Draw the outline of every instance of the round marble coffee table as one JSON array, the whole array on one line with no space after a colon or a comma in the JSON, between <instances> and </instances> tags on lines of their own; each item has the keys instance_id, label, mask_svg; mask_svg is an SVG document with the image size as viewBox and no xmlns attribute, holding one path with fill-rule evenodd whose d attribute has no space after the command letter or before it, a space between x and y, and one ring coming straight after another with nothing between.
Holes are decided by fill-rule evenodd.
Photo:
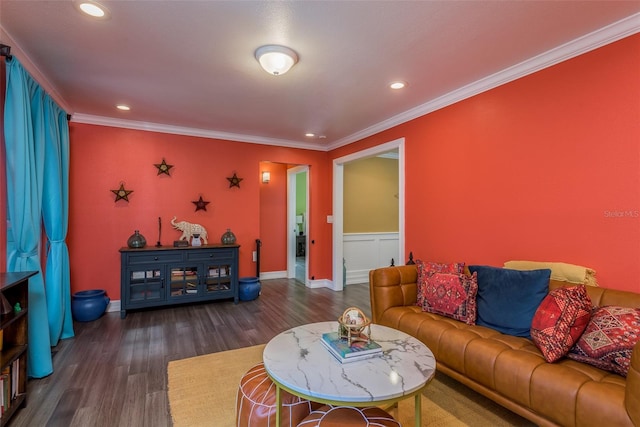
<instances>
[{"instance_id":1,"label":"round marble coffee table","mask_svg":"<svg viewBox=\"0 0 640 427\"><path fill-rule=\"evenodd\" d=\"M415 396L415 413L416 427L421 427L421 392L435 375L436 363L434 356L427 346L415 338L398 330L378 325L371 325L371 338L383 347L383 355L348 363L341 363L331 355L321 342L322 333L337 331L338 322L322 322L300 326L283 332L271 340L266 346L263 353L263 360L267 373L277 386L277 401L276 424L280 427L280 390L285 390L295 395L314 401L326 404L357 406L392 405L403 399Z\"/></svg>"}]
</instances>

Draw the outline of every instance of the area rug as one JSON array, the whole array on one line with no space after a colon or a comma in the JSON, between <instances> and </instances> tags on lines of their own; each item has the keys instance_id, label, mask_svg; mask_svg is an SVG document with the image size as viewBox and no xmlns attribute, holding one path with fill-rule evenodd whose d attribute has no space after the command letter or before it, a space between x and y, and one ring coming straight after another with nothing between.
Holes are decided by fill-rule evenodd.
<instances>
[{"instance_id":1,"label":"area rug","mask_svg":"<svg viewBox=\"0 0 640 427\"><path fill-rule=\"evenodd\" d=\"M255 365L261 362L264 345L261 345L168 362L168 398L174 427L197 427L202 426L231 427L235 426L235 403L238 384L244 373ZM529 422L443 375L437 374L422 396L422 424L427 426L534 426ZM414 399L407 399L400 402L397 408L391 412L404 426L414 426Z\"/></svg>"}]
</instances>

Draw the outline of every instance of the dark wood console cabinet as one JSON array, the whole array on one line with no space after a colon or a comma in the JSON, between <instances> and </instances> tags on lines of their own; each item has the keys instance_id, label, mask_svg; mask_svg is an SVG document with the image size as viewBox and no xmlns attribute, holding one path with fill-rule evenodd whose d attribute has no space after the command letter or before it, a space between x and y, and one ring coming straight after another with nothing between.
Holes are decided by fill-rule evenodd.
<instances>
[{"instance_id":1,"label":"dark wood console cabinet","mask_svg":"<svg viewBox=\"0 0 640 427\"><path fill-rule=\"evenodd\" d=\"M239 245L204 245L193 247L151 247L139 249L121 248L121 318L126 318L126 310L223 299L232 299L238 304L238 259Z\"/></svg>"}]
</instances>

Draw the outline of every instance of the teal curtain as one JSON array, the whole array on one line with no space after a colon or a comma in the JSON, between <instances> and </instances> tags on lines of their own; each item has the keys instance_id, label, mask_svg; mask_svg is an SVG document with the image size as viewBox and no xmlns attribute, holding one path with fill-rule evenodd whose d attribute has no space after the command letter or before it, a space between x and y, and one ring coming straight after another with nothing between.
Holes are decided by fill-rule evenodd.
<instances>
[{"instance_id":1,"label":"teal curtain","mask_svg":"<svg viewBox=\"0 0 640 427\"><path fill-rule=\"evenodd\" d=\"M65 329L65 333L73 335L71 320L64 320L70 310L68 276L68 255L66 246L63 242L67 227L67 189L60 190L57 182L49 183L51 163L57 163L68 171L68 133L68 125L64 123L65 130L60 130L60 109L14 57L7 61L5 105L4 113L5 129L7 192L7 268L9 272L38 271L29 281L28 334L28 357L27 372L30 377L41 378L53 372L51 352L53 329ZM48 283L46 290L40 262L43 198L46 189L46 222L50 223L46 231L52 235L49 254L53 256L51 271L46 276L53 277L50 290ZM67 156L64 161L54 159L46 162L46 156L56 150L60 156ZM65 186L67 179L57 176L54 180ZM60 138L66 138L65 143L60 142ZM53 341L57 342L60 332ZM50 315L56 320L50 322ZM66 291L60 291L66 285ZM47 307L52 306L52 313ZM50 212L57 209L56 214ZM63 295L53 295L57 292Z\"/></svg>"},{"instance_id":2,"label":"teal curtain","mask_svg":"<svg viewBox=\"0 0 640 427\"><path fill-rule=\"evenodd\" d=\"M45 132L45 156L42 207L43 222L48 240L48 246L45 278L49 327L51 345L56 345L60 338L69 338L74 336L73 325L71 310L69 254L65 239L67 234L68 224L69 137L66 113L47 95L45 102L44 114Z\"/></svg>"}]
</instances>

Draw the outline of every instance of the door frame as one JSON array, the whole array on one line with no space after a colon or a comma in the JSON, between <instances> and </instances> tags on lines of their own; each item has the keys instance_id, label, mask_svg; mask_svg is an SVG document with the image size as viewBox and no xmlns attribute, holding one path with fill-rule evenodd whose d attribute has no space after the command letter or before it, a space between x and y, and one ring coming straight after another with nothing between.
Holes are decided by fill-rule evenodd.
<instances>
[{"instance_id":1,"label":"door frame","mask_svg":"<svg viewBox=\"0 0 640 427\"><path fill-rule=\"evenodd\" d=\"M306 172L307 176L306 181L305 221L305 225L304 233L306 242L305 245L305 266L304 283L307 287L309 282L308 275L309 253L308 236L308 229L310 221L309 208L309 186L310 176L309 165L302 165L287 169L287 263L287 278L295 278L296 250L296 232L297 228L296 219L296 175L300 173Z\"/></svg>"},{"instance_id":2,"label":"door frame","mask_svg":"<svg viewBox=\"0 0 640 427\"><path fill-rule=\"evenodd\" d=\"M344 165L353 161L378 155L393 150L398 149L398 176L399 220L399 265L405 258L404 254L405 240L405 158L404 137L338 158L333 160L333 256L333 281L332 288L336 291L343 291L343 259L344 253L343 249L344 231L343 227L344 213L343 195L344 191Z\"/></svg>"}]
</instances>

